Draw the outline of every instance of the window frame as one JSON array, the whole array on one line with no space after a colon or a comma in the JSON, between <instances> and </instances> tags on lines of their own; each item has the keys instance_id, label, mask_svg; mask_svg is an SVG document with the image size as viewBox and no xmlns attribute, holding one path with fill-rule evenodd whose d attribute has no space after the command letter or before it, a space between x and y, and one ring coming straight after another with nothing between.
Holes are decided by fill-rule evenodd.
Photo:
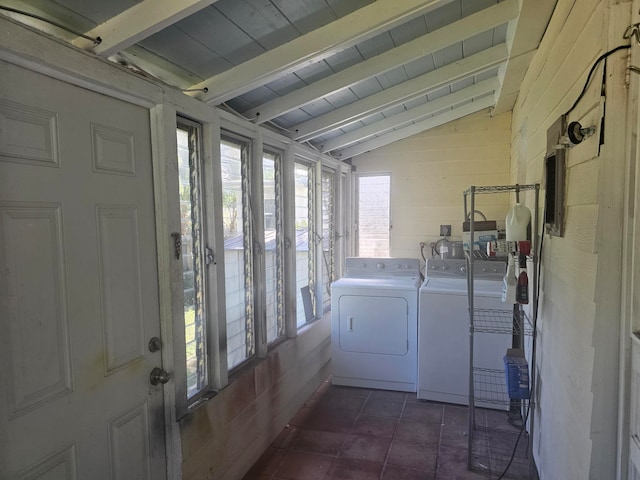
<instances>
[{"instance_id":1,"label":"window frame","mask_svg":"<svg viewBox=\"0 0 640 480\"><path fill-rule=\"evenodd\" d=\"M336 278L336 270L337 244L336 239L338 223L337 209L338 195L338 183L340 179L338 173L335 169L323 166L321 173L320 183L321 187L321 206L322 210L320 230L322 239L320 243L322 262L320 267L322 296L322 313L325 313L331 309L331 300L330 287ZM328 233L329 239L325 238L325 226L324 222L325 216L325 193L324 182L326 178L331 178L331 182L329 194L331 196L329 204L330 211L328 213L329 218ZM328 253L329 257L328 262L324 252L325 241L328 243Z\"/></svg>"},{"instance_id":2,"label":"window frame","mask_svg":"<svg viewBox=\"0 0 640 480\"><path fill-rule=\"evenodd\" d=\"M165 153L168 159L166 173L158 172L162 177L166 174L167 196L167 221L165 230L171 250L169 257L171 290L170 301L172 315L171 328L163 333L163 341L167 341L166 360L163 352L163 364L172 372L174 389L167 390L167 400L175 405L175 418L179 419L206 402L227 386L232 378L253 365L284 340L296 337L301 329L307 328L321 317L316 311L310 320L298 328L296 320L295 245L294 171L296 162L304 164L312 177L309 194L313 204L310 212L314 222L319 222L321 203L320 172L325 165L348 178L349 195L353 195L351 187L351 168L282 137L218 112L211 117L205 116L199 119L202 137L201 146L203 224L201 234L203 238L202 247L212 247L213 262L205 268L206 284L203 288L208 302L207 331L208 353L208 385L201 392L198 398L187 402L187 387L185 353L182 263L175 259L172 234L180 229L178 170L170 159L176 152L176 128L179 123L191 122L178 111L157 109L154 114L166 136L173 132L173 139L165 141L168 146L175 145ZM261 351L230 369L227 364L225 274L223 258L224 242L222 215L222 184L220 147L223 137L244 141L251 145L247 150L252 168L250 180L252 187L251 195L261 201L252 207L263 211L262 197L257 194L258 163L262 168L262 162L256 160L266 151L280 154L282 162L281 182L283 211L284 275L284 322L286 335L268 345ZM317 289L321 279L316 268L312 277ZM335 207L341 210L344 204Z\"/></svg>"},{"instance_id":3,"label":"window frame","mask_svg":"<svg viewBox=\"0 0 640 480\"><path fill-rule=\"evenodd\" d=\"M188 374L186 348L186 331L184 345L186 404L187 408L199 402L212 388L212 380L209 346L211 324L208 289L208 265L206 260L208 251L206 229L206 193L203 178L205 172L203 158L203 132L200 124L178 116L176 123L176 132L180 130L187 131L189 156L193 155L192 146L192 135L195 135L195 152L197 164L194 170L190 165L190 195L191 209L194 204L194 194L192 180L195 175L197 193L196 206L197 225L192 226L192 235L195 227L201 236L193 242L194 270L194 276L199 268L201 273L200 297L202 312L202 336L200 340L203 344L202 359L197 352L197 363L204 363L204 373L197 373L199 377L197 389L193 395L189 396ZM185 253L184 237L181 229L181 244L182 248L181 261L183 266ZM184 291L185 287L183 267L182 288L184 305ZM186 318L183 311L183 326L186 330ZM199 281L194 278L194 289ZM196 302L198 296L196 291Z\"/></svg>"},{"instance_id":4,"label":"window frame","mask_svg":"<svg viewBox=\"0 0 640 480\"><path fill-rule=\"evenodd\" d=\"M307 320L305 311L305 321L298 323L297 319L301 311L296 307L296 329L298 330L310 324L318 318L318 298L317 283L318 285L316 244L315 239L316 235L317 211L317 196L316 181L318 166L312 161L303 157L296 155L293 164L293 180L295 186L295 170L297 165L305 167L308 175L307 182L307 242L308 246L307 255L307 276L311 307L311 317ZM295 270L296 274L294 278L296 299L296 304L298 305L297 297L298 291L297 264L297 251L296 244L298 235L294 233L294 254ZM294 216L293 221L295 224L296 219L295 210L295 191L294 194Z\"/></svg>"},{"instance_id":5,"label":"window frame","mask_svg":"<svg viewBox=\"0 0 640 480\"><path fill-rule=\"evenodd\" d=\"M228 362L229 358L227 323L227 316L228 310L225 310L224 321L225 325L224 348L226 369L229 376L240 369L260 352L261 344L260 340L262 328L258 321L261 304L255 302L260 302L260 296L256 296L256 268L260 266L256 259L256 245L260 250L260 236L256 234L256 228L261 228L256 223L255 212L262 208L260 201L258 206L252 200L261 196L256 196L255 186L256 182L255 177L262 174L261 166L257 169L254 161L255 153L254 139L221 128L219 149L221 149L223 142L234 143L241 146L241 179L243 238L243 251L245 311L245 358L231 367ZM225 274L222 290L226 303L227 279ZM223 243L222 257L224 262L226 251ZM224 189L224 184L221 179L221 196Z\"/></svg>"},{"instance_id":6,"label":"window frame","mask_svg":"<svg viewBox=\"0 0 640 480\"><path fill-rule=\"evenodd\" d=\"M388 252L386 256L391 256L392 246L392 235L391 235L393 227L392 208L391 202L392 196L392 177L391 172L364 172L355 174L354 203L354 226L355 224L354 247L356 252L359 257L361 255L360 248L360 229L360 179L364 177L379 177L384 176L389 178L389 189L388 220Z\"/></svg>"},{"instance_id":7,"label":"window frame","mask_svg":"<svg viewBox=\"0 0 640 480\"><path fill-rule=\"evenodd\" d=\"M262 194L261 198L263 217L263 240L266 244L266 228L264 184L264 163L266 155L272 155L274 164L274 180L275 244L274 254L275 258L275 292L276 314L276 337L270 340L268 336L268 317L267 278L267 251L265 247L263 259L264 263L265 297L264 301L265 313L265 340L268 349L286 337L287 328L286 321L287 316L285 298L287 294L286 287L286 266L285 243L286 234L284 216L285 215L283 194L285 189L283 184L284 152L265 144L262 149L262 176Z\"/></svg>"}]
</instances>

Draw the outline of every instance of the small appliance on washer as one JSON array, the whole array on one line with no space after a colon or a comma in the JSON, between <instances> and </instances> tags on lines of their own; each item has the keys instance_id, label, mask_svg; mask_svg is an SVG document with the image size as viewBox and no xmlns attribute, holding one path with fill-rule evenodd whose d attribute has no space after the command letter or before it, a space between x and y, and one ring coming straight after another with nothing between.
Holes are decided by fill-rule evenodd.
<instances>
[{"instance_id":1,"label":"small appliance on washer","mask_svg":"<svg viewBox=\"0 0 640 480\"><path fill-rule=\"evenodd\" d=\"M344 276L332 284L331 297L332 341L332 384L411 392L416 392L417 358L417 327L418 289L420 285L420 264L418 259L408 258L367 258L354 257L346 259Z\"/></svg>"},{"instance_id":2,"label":"small appliance on washer","mask_svg":"<svg viewBox=\"0 0 640 480\"><path fill-rule=\"evenodd\" d=\"M418 380L417 397L421 399L468 405L469 371L469 326L466 260L427 259L425 280L419 292L419 339ZM474 261L474 308L512 311L513 306L501 301L503 279L507 268L503 261ZM474 365L489 369L504 369L503 357L512 344L511 336L474 332ZM476 402L476 406L491 408L508 408L501 405Z\"/></svg>"}]
</instances>

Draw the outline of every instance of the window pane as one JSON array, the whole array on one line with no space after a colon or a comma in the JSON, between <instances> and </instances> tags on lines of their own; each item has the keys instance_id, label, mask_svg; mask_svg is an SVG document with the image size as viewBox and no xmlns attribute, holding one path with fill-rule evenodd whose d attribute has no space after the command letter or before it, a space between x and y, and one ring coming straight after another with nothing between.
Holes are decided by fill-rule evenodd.
<instances>
[{"instance_id":1,"label":"window pane","mask_svg":"<svg viewBox=\"0 0 640 480\"><path fill-rule=\"evenodd\" d=\"M270 343L284 335L283 296L283 265L282 232L280 198L280 156L265 152L263 156L264 227L265 231L265 259L267 342Z\"/></svg>"},{"instance_id":2,"label":"window pane","mask_svg":"<svg viewBox=\"0 0 640 480\"><path fill-rule=\"evenodd\" d=\"M225 276L226 317L227 331L227 351L228 369L233 368L251 356L254 351L253 330L253 303L251 283L252 274L251 269L249 228L247 222L249 217L247 196L248 180L248 162L246 156L247 149L245 144L225 140L221 142L221 166L223 197L223 209Z\"/></svg>"},{"instance_id":3,"label":"window pane","mask_svg":"<svg viewBox=\"0 0 640 480\"><path fill-rule=\"evenodd\" d=\"M334 172L323 171L322 176L322 247L323 251L322 270L323 291L322 295L323 301L323 311L327 311L330 307L331 301L331 284L334 280L335 237L335 179L336 177Z\"/></svg>"},{"instance_id":4,"label":"window pane","mask_svg":"<svg viewBox=\"0 0 640 480\"><path fill-rule=\"evenodd\" d=\"M309 242L312 225L313 199L312 193L313 177L313 169L307 165L296 162L294 171L295 185L295 216L296 238L296 270L297 300L297 327L304 325L309 320L313 319L315 310L314 305L315 298L314 291L314 269L313 242Z\"/></svg>"},{"instance_id":5,"label":"window pane","mask_svg":"<svg viewBox=\"0 0 640 480\"><path fill-rule=\"evenodd\" d=\"M390 175L378 175L366 176L358 176L358 255L365 257L389 257L390 201Z\"/></svg>"},{"instance_id":6,"label":"window pane","mask_svg":"<svg viewBox=\"0 0 640 480\"><path fill-rule=\"evenodd\" d=\"M197 129L192 127L178 127L177 132L180 210L181 220L182 262L183 274L187 385L187 398L192 397L207 386L207 378L205 315L203 293L203 267L201 255L201 223L199 166Z\"/></svg>"}]
</instances>

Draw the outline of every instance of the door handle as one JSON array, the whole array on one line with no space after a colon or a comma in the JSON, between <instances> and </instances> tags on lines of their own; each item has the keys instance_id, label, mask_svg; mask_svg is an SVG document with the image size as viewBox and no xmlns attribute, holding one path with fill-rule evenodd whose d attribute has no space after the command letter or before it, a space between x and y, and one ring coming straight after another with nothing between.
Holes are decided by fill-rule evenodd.
<instances>
[{"instance_id":1,"label":"door handle","mask_svg":"<svg viewBox=\"0 0 640 480\"><path fill-rule=\"evenodd\" d=\"M157 367L156 367L151 371L150 378L150 382L152 385L165 384L170 380L170 376L169 372Z\"/></svg>"}]
</instances>

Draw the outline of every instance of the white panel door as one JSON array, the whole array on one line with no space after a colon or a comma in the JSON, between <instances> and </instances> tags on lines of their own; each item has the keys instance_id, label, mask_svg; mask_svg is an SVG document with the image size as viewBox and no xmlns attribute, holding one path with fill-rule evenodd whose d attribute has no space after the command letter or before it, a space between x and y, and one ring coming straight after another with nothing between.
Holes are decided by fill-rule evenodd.
<instances>
[{"instance_id":1,"label":"white panel door","mask_svg":"<svg viewBox=\"0 0 640 480\"><path fill-rule=\"evenodd\" d=\"M160 336L150 140L149 111L0 61L0 298L0 478L39 479L166 479L162 386L152 386L148 378L152 369L160 366L160 352L149 352L149 339Z\"/></svg>"}]
</instances>

